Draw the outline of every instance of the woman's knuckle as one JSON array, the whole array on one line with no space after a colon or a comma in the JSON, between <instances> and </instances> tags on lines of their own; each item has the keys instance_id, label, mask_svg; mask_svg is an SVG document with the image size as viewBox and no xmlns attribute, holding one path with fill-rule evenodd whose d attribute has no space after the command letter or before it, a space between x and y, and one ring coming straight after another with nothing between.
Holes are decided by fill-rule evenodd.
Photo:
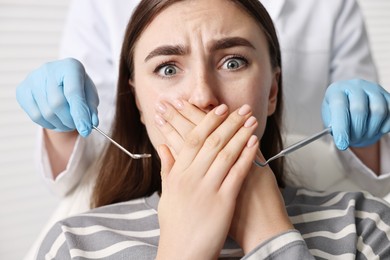
<instances>
[{"instance_id":1,"label":"woman's knuckle","mask_svg":"<svg viewBox=\"0 0 390 260\"><path fill-rule=\"evenodd\" d=\"M219 147L222 142L221 137L216 134L209 136L209 138L207 138L205 142L205 146L212 149L212 148L216 148Z\"/></svg>"},{"instance_id":2,"label":"woman's knuckle","mask_svg":"<svg viewBox=\"0 0 390 260\"><path fill-rule=\"evenodd\" d=\"M194 132L189 133L185 139L185 142L187 146L192 147L198 147L200 143L200 139L199 135Z\"/></svg>"}]
</instances>

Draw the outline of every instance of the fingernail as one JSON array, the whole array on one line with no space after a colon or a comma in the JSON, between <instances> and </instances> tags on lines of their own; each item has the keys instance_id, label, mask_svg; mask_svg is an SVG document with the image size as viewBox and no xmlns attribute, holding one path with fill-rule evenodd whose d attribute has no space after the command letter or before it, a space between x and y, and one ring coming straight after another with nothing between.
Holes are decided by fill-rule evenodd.
<instances>
[{"instance_id":1,"label":"fingernail","mask_svg":"<svg viewBox=\"0 0 390 260\"><path fill-rule=\"evenodd\" d=\"M163 118L158 115L155 115L155 121L159 126L163 126L166 122Z\"/></svg>"},{"instance_id":2,"label":"fingernail","mask_svg":"<svg viewBox=\"0 0 390 260\"><path fill-rule=\"evenodd\" d=\"M180 100L176 100L173 102L175 107L176 108L180 110L184 108L184 105L182 101Z\"/></svg>"},{"instance_id":3,"label":"fingernail","mask_svg":"<svg viewBox=\"0 0 390 260\"><path fill-rule=\"evenodd\" d=\"M228 111L228 109L227 105L223 104L222 104L216 108L215 113L215 114L220 116L224 114Z\"/></svg>"},{"instance_id":4,"label":"fingernail","mask_svg":"<svg viewBox=\"0 0 390 260\"><path fill-rule=\"evenodd\" d=\"M162 113L162 114L166 112L167 108L164 104L160 103L157 103L156 108L158 112Z\"/></svg>"},{"instance_id":5,"label":"fingernail","mask_svg":"<svg viewBox=\"0 0 390 260\"><path fill-rule=\"evenodd\" d=\"M244 105L239 109L238 114L242 116L246 115L246 114L250 113L251 109L252 108L248 105L246 104Z\"/></svg>"},{"instance_id":6,"label":"fingernail","mask_svg":"<svg viewBox=\"0 0 390 260\"><path fill-rule=\"evenodd\" d=\"M258 136L252 135L248 141L247 143L247 147L249 147L249 148L254 146L257 142L258 138L256 137Z\"/></svg>"},{"instance_id":7,"label":"fingernail","mask_svg":"<svg viewBox=\"0 0 390 260\"><path fill-rule=\"evenodd\" d=\"M244 127L247 127L248 128L254 125L256 122L257 121L255 117L253 116L251 116L251 117L247 119L244 125Z\"/></svg>"}]
</instances>

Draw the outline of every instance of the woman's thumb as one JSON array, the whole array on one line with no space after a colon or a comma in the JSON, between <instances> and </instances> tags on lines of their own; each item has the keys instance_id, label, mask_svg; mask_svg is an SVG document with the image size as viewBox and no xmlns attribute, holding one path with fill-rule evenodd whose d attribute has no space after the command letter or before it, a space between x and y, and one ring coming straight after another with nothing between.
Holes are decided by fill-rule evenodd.
<instances>
[{"instance_id":1,"label":"woman's thumb","mask_svg":"<svg viewBox=\"0 0 390 260\"><path fill-rule=\"evenodd\" d=\"M158 146L158 152L161 162L161 179L164 180L167 176L171 170L175 161L173 156L170 150L167 145L163 144Z\"/></svg>"}]
</instances>

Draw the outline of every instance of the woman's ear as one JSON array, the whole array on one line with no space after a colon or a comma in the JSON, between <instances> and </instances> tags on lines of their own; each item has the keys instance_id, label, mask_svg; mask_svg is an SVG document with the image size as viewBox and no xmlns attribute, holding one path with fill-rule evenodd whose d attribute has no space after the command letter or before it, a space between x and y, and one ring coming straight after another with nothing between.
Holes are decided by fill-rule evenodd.
<instances>
[{"instance_id":1,"label":"woman's ear","mask_svg":"<svg viewBox=\"0 0 390 260\"><path fill-rule=\"evenodd\" d=\"M135 100L136 106L139 111L140 115L140 121L144 124L145 124L143 114L141 107L139 103L138 96L137 98L136 92L134 87L134 83L130 78L128 82L129 86L129 87L133 93Z\"/></svg>"},{"instance_id":2,"label":"woman's ear","mask_svg":"<svg viewBox=\"0 0 390 260\"><path fill-rule=\"evenodd\" d=\"M279 88L279 82L281 74L281 71L279 67L275 69L273 73L273 77L271 85L270 93L269 93L268 112L268 116L272 115L275 111L278 100L277 99Z\"/></svg>"}]
</instances>

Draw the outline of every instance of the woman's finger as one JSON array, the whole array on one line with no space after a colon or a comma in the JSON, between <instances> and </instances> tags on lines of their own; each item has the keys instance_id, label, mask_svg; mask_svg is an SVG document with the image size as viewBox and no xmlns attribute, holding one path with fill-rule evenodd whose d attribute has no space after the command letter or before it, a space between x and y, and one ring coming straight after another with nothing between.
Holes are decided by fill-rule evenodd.
<instances>
[{"instance_id":1,"label":"woman's finger","mask_svg":"<svg viewBox=\"0 0 390 260\"><path fill-rule=\"evenodd\" d=\"M166 178L171 170L175 162L174 158L173 158L172 154L167 146L163 144L159 146L157 151L161 161L161 177L163 185Z\"/></svg>"},{"instance_id":2,"label":"woman's finger","mask_svg":"<svg viewBox=\"0 0 390 260\"><path fill-rule=\"evenodd\" d=\"M184 116L174 107L170 104L166 102L159 102L156 107L156 109L157 113L175 129L176 129L177 133L181 135L182 139L183 138L194 128L195 124L194 124L188 119Z\"/></svg>"},{"instance_id":3,"label":"woman's finger","mask_svg":"<svg viewBox=\"0 0 390 260\"><path fill-rule=\"evenodd\" d=\"M192 164L198 153L203 146L205 141L216 128L218 128L228 115L228 109L226 105L222 104L214 109L208 113L202 122L191 131L185 138L183 147L176 161L181 161L181 166L183 170L188 168Z\"/></svg>"},{"instance_id":4,"label":"woman's finger","mask_svg":"<svg viewBox=\"0 0 390 260\"><path fill-rule=\"evenodd\" d=\"M237 198L242 186L245 179L248 175L252 167L257 167L253 165L253 160L255 159L257 151L259 150L259 141L257 136L252 135L249 139L237 160L231 168L229 172L221 184L220 191L223 193L228 194L236 198Z\"/></svg>"},{"instance_id":5,"label":"woman's finger","mask_svg":"<svg viewBox=\"0 0 390 260\"><path fill-rule=\"evenodd\" d=\"M179 153L183 146L184 139L188 134L195 126L193 123L180 113L179 113L177 109L170 104L166 102L161 102L156 105L156 110L157 114L156 117L156 121L160 127L159 128L162 133L163 133L165 138L168 145L173 148L174 152L177 154Z\"/></svg>"},{"instance_id":6,"label":"woman's finger","mask_svg":"<svg viewBox=\"0 0 390 260\"><path fill-rule=\"evenodd\" d=\"M244 124L234 135L217 155L211 166L208 171L205 177L208 181L214 185L216 189L219 189L227 176L231 171L238 160L243 151L252 137L253 134L258 125L257 121L255 117L251 116L246 120ZM250 144L254 143L252 139ZM249 166L252 162L248 162Z\"/></svg>"},{"instance_id":7,"label":"woman's finger","mask_svg":"<svg viewBox=\"0 0 390 260\"><path fill-rule=\"evenodd\" d=\"M183 146L184 140L174 127L158 114L156 114L155 117L155 122L159 131L163 135L165 139L165 143L170 146L173 150L174 154L178 154L181 150Z\"/></svg>"},{"instance_id":8,"label":"woman's finger","mask_svg":"<svg viewBox=\"0 0 390 260\"><path fill-rule=\"evenodd\" d=\"M241 143L245 143L253 132L255 128L256 121L255 117L251 117L252 112L250 106L244 105L232 113L231 113L227 119L208 137L198 155L194 160L194 164L199 169L199 173L206 173L211 165L218 164L215 160L219 160L224 166L222 168L215 166L214 171L218 171L222 174L225 174L232 165L238 156L244 145ZM239 142L232 142L232 138L237 134L237 139L241 138L246 140ZM230 142L234 143L238 146L235 148L228 146L229 150L224 148Z\"/></svg>"},{"instance_id":9,"label":"woman's finger","mask_svg":"<svg viewBox=\"0 0 390 260\"><path fill-rule=\"evenodd\" d=\"M175 100L173 103L175 107L178 111L180 113L191 122L195 125L201 124L200 123L206 115L207 113L203 111L197 107L188 102L184 100Z\"/></svg>"}]
</instances>

